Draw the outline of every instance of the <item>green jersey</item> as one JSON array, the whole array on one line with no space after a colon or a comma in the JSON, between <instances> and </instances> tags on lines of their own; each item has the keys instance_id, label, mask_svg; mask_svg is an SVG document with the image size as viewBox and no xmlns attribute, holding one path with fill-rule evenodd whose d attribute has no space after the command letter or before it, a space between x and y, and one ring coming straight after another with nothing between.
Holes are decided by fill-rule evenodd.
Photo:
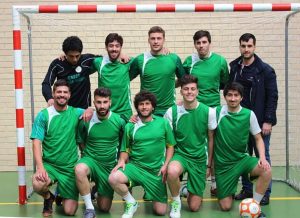
<instances>
[{"instance_id":1,"label":"green jersey","mask_svg":"<svg viewBox=\"0 0 300 218\"><path fill-rule=\"evenodd\" d=\"M78 159L78 151L76 141L76 131L80 117L83 113L84 109L75 108L68 106L66 110L62 111L58 111L53 107L55 106L51 106L38 113L33 125L32 132L30 138L35 139L42 141L43 161L47 162L54 166L60 167L64 167L68 168L74 166Z\"/></svg>"},{"instance_id":2,"label":"green jersey","mask_svg":"<svg viewBox=\"0 0 300 218\"><path fill-rule=\"evenodd\" d=\"M120 115L124 116L128 121L132 114L130 86L129 69L133 59L129 62L125 64L121 63L118 61L111 62L108 56L100 57L94 59L93 63L93 67L98 71L98 87L105 87L110 89L112 93L111 100L112 100L111 111L112 111Z\"/></svg>"},{"instance_id":3,"label":"green jersey","mask_svg":"<svg viewBox=\"0 0 300 218\"><path fill-rule=\"evenodd\" d=\"M219 91L220 89L220 85L225 85L229 78L229 73L227 63L225 58L215 53L211 53L209 57L204 59L199 58L198 54L192 54L191 56L187 57L183 64L184 69L187 74L191 74L198 78L198 87L199 93L197 97L198 101L199 101L211 107L215 107L220 105L220 95Z\"/></svg>"},{"instance_id":4,"label":"green jersey","mask_svg":"<svg viewBox=\"0 0 300 218\"><path fill-rule=\"evenodd\" d=\"M104 120L99 120L96 112L93 113L92 119L88 122L81 121L79 124L77 141L85 145L84 151L84 156L88 156L92 158L100 163L105 166L112 167L116 165L117 159L117 155L119 147L120 137L122 133L125 122L120 116L110 111L108 118Z\"/></svg>"},{"instance_id":5,"label":"green jersey","mask_svg":"<svg viewBox=\"0 0 300 218\"><path fill-rule=\"evenodd\" d=\"M216 108L217 114L218 126L215 133L214 148L214 159L216 167L229 166L235 164L246 156L249 156L247 149L247 145L249 137L249 133L255 135L261 132L257 119L253 111L245 108L240 107L239 111L234 113L228 111L228 106L219 106Z\"/></svg>"},{"instance_id":6,"label":"green jersey","mask_svg":"<svg viewBox=\"0 0 300 218\"><path fill-rule=\"evenodd\" d=\"M168 109L165 116L173 127L175 138L177 143L175 147L175 153L178 153L187 158L191 161L195 161L203 163L206 163L208 155L207 149L208 145L207 139L208 135L208 130L214 130L217 126L215 109L209 107L202 103L198 103L197 107L191 110L185 109L184 106L174 106Z\"/></svg>"},{"instance_id":7,"label":"green jersey","mask_svg":"<svg viewBox=\"0 0 300 218\"><path fill-rule=\"evenodd\" d=\"M121 152L125 152L129 153L130 158L130 162L153 173L158 173L160 169L164 163L165 159L166 146L172 146L176 144L171 128L167 120L161 117L153 115L153 119L148 122L143 122L140 120L136 123L129 123L125 126L125 130L122 141Z\"/></svg>"},{"instance_id":8,"label":"green jersey","mask_svg":"<svg viewBox=\"0 0 300 218\"><path fill-rule=\"evenodd\" d=\"M184 70L180 58L176 54L162 55L153 55L149 52L144 52L146 53L140 55L135 58L132 64L130 71L130 75L131 79L132 79L140 75L141 85L139 90L146 90L151 92L156 95L157 101L157 105L153 114L163 116L168 108L172 106L175 102L175 75L180 79L184 73Z\"/></svg>"}]
</instances>

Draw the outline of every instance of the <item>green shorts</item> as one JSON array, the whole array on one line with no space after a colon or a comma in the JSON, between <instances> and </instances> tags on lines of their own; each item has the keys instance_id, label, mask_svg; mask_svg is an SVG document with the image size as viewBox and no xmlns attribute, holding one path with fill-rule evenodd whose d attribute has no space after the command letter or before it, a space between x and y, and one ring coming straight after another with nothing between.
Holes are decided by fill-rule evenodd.
<instances>
[{"instance_id":1,"label":"green shorts","mask_svg":"<svg viewBox=\"0 0 300 218\"><path fill-rule=\"evenodd\" d=\"M107 197L113 199L113 196L114 192L110 185L108 181L108 178L113 167L107 167L102 165L97 161L90 157L86 156L85 156L79 160L77 164L82 163L89 167L90 171L91 180L94 181L98 189L97 190L100 196Z\"/></svg>"},{"instance_id":2,"label":"green shorts","mask_svg":"<svg viewBox=\"0 0 300 218\"><path fill-rule=\"evenodd\" d=\"M201 164L194 161L192 161L185 157L177 153L175 153L170 162L171 163L172 161L176 161L180 163L183 169L183 173L187 172L188 173L187 186L187 190L191 193L198 196L203 197L203 193L205 189L206 183L206 169L207 171L206 163Z\"/></svg>"},{"instance_id":3,"label":"green shorts","mask_svg":"<svg viewBox=\"0 0 300 218\"><path fill-rule=\"evenodd\" d=\"M55 167L52 165L48 163L44 162L44 167L47 172L49 177L53 183L57 182L58 184L58 190L57 190L60 196L66 199L69 199L78 200L78 196L79 192L76 185L76 180L75 175L74 168L70 168L68 169L66 168L62 169Z\"/></svg>"},{"instance_id":4,"label":"green shorts","mask_svg":"<svg viewBox=\"0 0 300 218\"><path fill-rule=\"evenodd\" d=\"M166 186L167 185L162 182L162 176L157 176L156 174L152 173L147 170L137 166L132 163L127 163L124 172L122 168L118 169L123 172L127 177L129 182L129 186L132 187L137 186L141 186L144 188L145 194L145 198L149 200L155 201L163 203L167 203L167 191Z\"/></svg>"},{"instance_id":5,"label":"green shorts","mask_svg":"<svg viewBox=\"0 0 300 218\"><path fill-rule=\"evenodd\" d=\"M231 196L235 194L237 190L237 186L238 182L240 176L248 174L256 167L258 163L258 159L254 157L246 156L243 159L229 166L224 165L222 168L218 168L216 164L215 168L215 172L217 188L218 189L217 194L218 199L222 199L226 197Z\"/></svg>"}]
</instances>

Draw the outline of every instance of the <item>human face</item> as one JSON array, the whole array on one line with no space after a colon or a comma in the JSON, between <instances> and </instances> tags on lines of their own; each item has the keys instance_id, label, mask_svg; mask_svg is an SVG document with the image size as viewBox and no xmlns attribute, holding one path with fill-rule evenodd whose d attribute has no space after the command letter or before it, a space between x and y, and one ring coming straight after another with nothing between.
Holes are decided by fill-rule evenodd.
<instances>
[{"instance_id":1,"label":"human face","mask_svg":"<svg viewBox=\"0 0 300 218\"><path fill-rule=\"evenodd\" d=\"M150 47L152 53L155 54L159 54L161 51L163 47L165 39L164 38L163 33L162 33L156 32L158 33L151 33L149 36L148 40Z\"/></svg>"},{"instance_id":2,"label":"human face","mask_svg":"<svg viewBox=\"0 0 300 218\"><path fill-rule=\"evenodd\" d=\"M183 85L180 92L181 92L182 97L183 95L184 102L191 103L195 102L196 100L197 94L198 96L198 91L197 84L195 83L188 83L190 84Z\"/></svg>"},{"instance_id":3,"label":"human face","mask_svg":"<svg viewBox=\"0 0 300 218\"><path fill-rule=\"evenodd\" d=\"M77 51L68 51L66 54L66 58L68 62L72 65L76 65L78 62L81 56L81 53Z\"/></svg>"},{"instance_id":4,"label":"human face","mask_svg":"<svg viewBox=\"0 0 300 218\"><path fill-rule=\"evenodd\" d=\"M114 61L118 59L120 55L122 47L120 43L115 40L115 41L112 42L107 44L106 48L108 55L111 61Z\"/></svg>"},{"instance_id":5,"label":"human face","mask_svg":"<svg viewBox=\"0 0 300 218\"><path fill-rule=\"evenodd\" d=\"M137 111L140 118L142 119L146 119L150 117L151 117L152 113L154 109L152 105L151 101L147 100L143 101L141 101L138 105Z\"/></svg>"},{"instance_id":6,"label":"human face","mask_svg":"<svg viewBox=\"0 0 300 218\"><path fill-rule=\"evenodd\" d=\"M52 94L53 94L54 102L55 105L63 108L67 106L69 100L71 95L69 88L66 86L58 86Z\"/></svg>"},{"instance_id":7,"label":"human face","mask_svg":"<svg viewBox=\"0 0 300 218\"><path fill-rule=\"evenodd\" d=\"M111 99L109 97L105 97L99 96L96 95L94 98L94 105L96 109L96 111L99 117L102 118L106 117L109 112L109 111L111 104Z\"/></svg>"},{"instance_id":8,"label":"human face","mask_svg":"<svg viewBox=\"0 0 300 218\"><path fill-rule=\"evenodd\" d=\"M205 36L203 37L202 37L196 41L194 42L194 46L197 51L200 58L204 58L209 56L210 50L210 44L207 37Z\"/></svg>"},{"instance_id":9,"label":"human face","mask_svg":"<svg viewBox=\"0 0 300 218\"><path fill-rule=\"evenodd\" d=\"M247 41L249 42L243 41L241 41L240 45L239 49L240 47L240 52L244 60L252 60L250 59L254 58L255 46L252 38Z\"/></svg>"},{"instance_id":10,"label":"human face","mask_svg":"<svg viewBox=\"0 0 300 218\"><path fill-rule=\"evenodd\" d=\"M239 92L235 90L229 90L226 96L225 95L225 99L227 103L229 111L235 112L239 109L240 105L240 103L242 100L242 98Z\"/></svg>"}]
</instances>

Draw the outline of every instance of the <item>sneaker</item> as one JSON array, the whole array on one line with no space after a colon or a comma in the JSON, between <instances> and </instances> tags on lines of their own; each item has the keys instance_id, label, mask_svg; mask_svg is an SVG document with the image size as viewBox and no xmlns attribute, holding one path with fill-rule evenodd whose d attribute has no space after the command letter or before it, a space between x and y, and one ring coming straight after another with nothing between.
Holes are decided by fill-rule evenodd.
<instances>
[{"instance_id":1,"label":"sneaker","mask_svg":"<svg viewBox=\"0 0 300 218\"><path fill-rule=\"evenodd\" d=\"M262 212L261 212L258 217L259 218L266 218L266 215Z\"/></svg>"},{"instance_id":2,"label":"sneaker","mask_svg":"<svg viewBox=\"0 0 300 218\"><path fill-rule=\"evenodd\" d=\"M170 218L180 218L181 216L181 212L180 214L181 208L181 202L176 201L172 201L171 205Z\"/></svg>"},{"instance_id":3,"label":"sneaker","mask_svg":"<svg viewBox=\"0 0 300 218\"><path fill-rule=\"evenodd\" d=\"M122 214L122 218L132 218L138 207L138 203L137 202L135 203L126 203L125 211L123 215Z\"/></svg>"},{"instance_id":4,"label":"sneaker","mask_svg":"<svg viewBox=\"0 0 300 218\"><path fill-rule=\"evenodd\" d=\"M212 197L215 197L217 194L217 188L212 188L211 186L210 193Z\"/></svg>"},{"instance_id":5,"label":"sneaker","mask_svg":"<svg viewBox=\"0 0 300 218\"><path fill-rule=\"evenodd\" d=\"M248 198L253 198L253 193L245 190L243 188L240 193L236 195L235 196L235 200L242 200Z\"/></svg>"},{"instance_id":6,"label":"sneaker","mask_svg":"<svg viewBox=\"0 0 300 218\"><path fill-rule=\"evenodd\" d=\"M97 187L98 186L94 185L91 190L91 199L92 201L96 200L97 196L97 191L98 193Z\"/></svg>"},{"instance_id":7,"label":"sneaker","mask_svg":"<svg viewBox=\"0 0 300 218\"><path fill-rule=\"evenodd\" d=\"M266 195L264 195L264 196L260 202L261 207L262 206L269 205L270 197Z\"/></svg>"},{"instance_id":8,"label":"sneaker","mask_svg":"<svg viewBox=\"0 0 300 218\"><path fill-rule=\"evenodd\" d=\"M86 209L83 215L83 218L95 218L96 216L95 210L93 209Z\"/></svg>"},{"instance_id":9,"label":"sneaker","mask_svg":"<svg viewBox=\"0 0 300 218\"><path fill-rule=\"evenodd\" d=\"M43 217L48 217L52 215L53 211L53 210L52 206L55 199L55 197L49 190L50 196L50 198L48 199L44 199L44 203L43 212L42 210Z\"/></svg>"},{"instance_id":10,"label":"sneaker","mask_svg":"<svg viewBox=\"0 0 300 218\"><path fill-rule=\"evenodd\" d=\"M55 198L55 202L57 206L62 206L62 204L63 198L59 195L58 188L58 186L55 191L55 195L54 193Z\"/></svg>"}]
</instances>

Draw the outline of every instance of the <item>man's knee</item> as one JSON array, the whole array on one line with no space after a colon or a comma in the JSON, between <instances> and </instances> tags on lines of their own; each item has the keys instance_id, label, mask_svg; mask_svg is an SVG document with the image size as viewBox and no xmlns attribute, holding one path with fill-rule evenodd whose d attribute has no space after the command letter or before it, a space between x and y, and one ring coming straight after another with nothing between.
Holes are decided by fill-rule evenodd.
<instances>
[{"instance_id":1,"label":"man's knee","mask_svg":"<svg viewBox=\"0 0 300 218\"><path fill-rule=\"evenodd\" d=\"M164 203L154 202L153 209L154 213L159 216L165 216L167 212L167 204Z\"/></svg>"},{"instance_id":2,"label":"man's knee","mask_svg":"<svg viewBox=\"0 0 300 218\"><path fill-rule=\"evenodd\" d=\"M74 200L69 199L65 199L63 203L64 209L64 211L65 215L70 216L74 216L77 210L78 206L78 202Z\"/></svg>"},{"instance_id":3,"label":"man's knee","mask_svg":"<svg viewBox=\"0 0 300 218\"><path fill-rule=\"evenodd\" d=\"M75 170L76 177L79 178L85 176L89 175L88 174L88 167L84 164L80 163L76 165Z\"/></svg>"}]
</instances>

